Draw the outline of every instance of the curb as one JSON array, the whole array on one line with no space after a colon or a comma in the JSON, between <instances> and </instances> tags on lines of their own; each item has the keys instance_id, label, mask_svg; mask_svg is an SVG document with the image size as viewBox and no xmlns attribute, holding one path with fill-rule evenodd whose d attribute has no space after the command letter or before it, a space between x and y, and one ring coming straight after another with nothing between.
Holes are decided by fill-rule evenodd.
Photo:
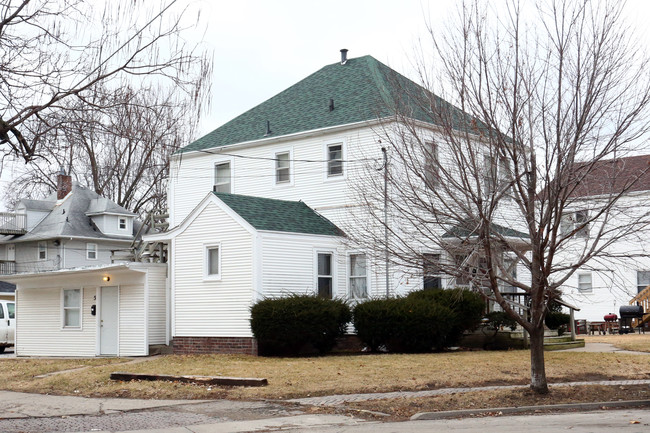
<instances>
[{"instance_id":1,"label":"curb","mask_svg":"<svg viewBox=\"0 0 650 433\"><path fill-rule=\"evenodd\" d=\"M630 401L618 401L606 402L584 403L530 406L512 407L477 409L470 409L449 411L433 412L423 412L413 415L409 420L433 420L451 418L457 418L493 414L511 414L526 413L546 410L561 411L559 410L576 411L582 411L597 410L609 408L650 407L650 400L634 400Z\"/></svg>"}]
</instances>

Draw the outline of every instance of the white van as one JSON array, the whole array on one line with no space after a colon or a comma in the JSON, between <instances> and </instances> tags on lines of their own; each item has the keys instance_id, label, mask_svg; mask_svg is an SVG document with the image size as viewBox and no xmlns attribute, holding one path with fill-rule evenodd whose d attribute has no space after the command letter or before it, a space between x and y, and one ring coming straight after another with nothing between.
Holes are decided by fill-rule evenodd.
<instances>
[{"instance_id":1,"label":"white van","mask_svg":"<svg viewBox=\"0 0 650 433\"><path fill-rule=\"evenodd\" d=\"M0 353L4 352L6 347L10 347L14 346L15 334L15 301L0 300Z\"/></svg>"}]
</instances>

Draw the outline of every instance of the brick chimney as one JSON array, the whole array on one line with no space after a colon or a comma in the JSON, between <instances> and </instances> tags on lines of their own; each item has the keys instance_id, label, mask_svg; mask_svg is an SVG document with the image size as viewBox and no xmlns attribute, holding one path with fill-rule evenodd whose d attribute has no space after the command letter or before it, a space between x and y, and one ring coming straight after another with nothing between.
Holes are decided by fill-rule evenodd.
<instances>
[{"instance_id":1,"label":"brick chimney","mask_svg":"<svg viewBox=\"0 0 650 433\"><path fill-rule=\"evenodd\" d=\"M65 174L63 166L57 176L57 200L61 200L66 197L69 192L71 191L72 187L72 180L71 176Z\"/></svg>"}]
</instances>

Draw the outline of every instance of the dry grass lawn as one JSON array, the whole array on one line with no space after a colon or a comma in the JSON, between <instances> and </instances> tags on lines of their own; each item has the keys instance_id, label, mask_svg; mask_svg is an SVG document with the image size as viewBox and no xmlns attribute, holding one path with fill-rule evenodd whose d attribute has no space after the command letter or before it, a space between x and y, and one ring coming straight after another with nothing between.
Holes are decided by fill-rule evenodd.
<instances>
[{"instance_id":1,"label":"dry grass lawn","mask_svg":"<svg viewBox=\"0 0 650 433\"><path fill-rule=\"evenodd\" d=\"M213 398L251 399L266 398L281 399L319 395L431 389L464 386L476 386L500 384L526 384L529 380L529 352L523 351L487 352L478 351L411 355L400 354L336 356L305 358L268 358L227 355L182 356L174 355L152 358L143 362L119 365L128 360L112 359L73 360L0 359L0 382L2 389L29 392L90 396L116 396L140 398L208 399ZM650 356L628 355L617 353L586 353L548 352L546 356L547 375L550 382L620 379L650 379ZM147 373L251 377L268 378L269 386L260 388L226 388L164 382L116 382L109 379L110 373L116 371ZM86 368L40 378L35 377L44 373L82 367Z\"/></svg>"},{"instance_id":2,"label":"dry grass lawn","mask_svg":"<svg viewBox=\"0 0 650 433\"><path fill-rule=\"evenodd\" d=\"M601 335L579 336L582 338L584 337L587 342L600 342L613 344L615 346L626 350L646 352L650 352L650 333L648 334L632 334L620 335L616 334L610 335Z\"/></svg>"}]
</instances>

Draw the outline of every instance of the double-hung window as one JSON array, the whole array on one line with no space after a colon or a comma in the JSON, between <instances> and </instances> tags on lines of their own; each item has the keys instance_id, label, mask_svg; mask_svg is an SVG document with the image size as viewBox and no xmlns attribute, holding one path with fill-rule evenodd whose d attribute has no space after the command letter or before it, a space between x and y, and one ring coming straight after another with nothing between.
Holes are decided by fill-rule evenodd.
<instances>
[{"instance_id":1,"label":"double-hung window","mask_svg":"<svg viewBox=\"0 0 650 433\"><path fill-rule=\"evenodd\" d=\"M367 261L366 254L351 254L349 257L349 295L351 299L366 299L368 295Z\"/></svg>"},{"instance_id":2,"label":"double-hung window","mask_svg":"<svg viewBox=\"0 0 650 433\"><path fill-rule=\"evenodd\" d=\"M438 185L440 176L440 167L437 142L425 142L425 161L424 174L426 186L431 189L432 189Z\"/></svg>"},{"instance_id":3,"label":"double-hung window","mask_svg":"<svg viewBox=\"0 0 650 433\"><path fill-rule=\"evenodd\" d=\"M493 155L489 154L484 154L484 195L488 196L492 194L496 191L497 183L497 173L498 169L497 166L496 159Z\"/></svg>"},{"instance_id":4,"label":"double-hung window","mask_svg":"<svg viewBox=\"0 0 650 433\"><path fill-rule=\"evenodd\" d=\"M593 291L592 282L592 275L589 271L589 273L579 273L578 276L578 291L582 293L590 293Z\"/></svg>"},{"instance_id":5,"label":"double-hung window","mask_svg":"<svg viewBox=\"0 0 650 433\"><path fill-rule=\"evenodd\" d=\"M215 164L214 175L214 183L213 192L232 193L232 185L231 166L230 162L224 162Z\"/></svg>"},{"instance_id":6,"label":"double-hung window","mask_svg":"<svg viewBox=\"0 0 650 433\"><path fill-rule=\"evenodd\" d=\"M440 254L431 254L425 253L423 256L423 289L425 290L442 289L442 280L440 272Z\"/></svg>"},{"instance_id":7,"label":"double-hung window","mask_svg":"<svg viewBox=\"0 0 650 433\"><path fill-rule=\"evenodd\" d=\"M38 253L37 251L38 256L38 260L46 260L47 258L47 242L43 241L44 242L38 242Z\"/></svg>"},{"instance_id":8,"label":"double-hung window","mask_svg":"<svg viewBox=\"0 0 650 433\"><path fill-rule=\"evenodd\" d=\"M291 169L290 152L282 152L280 153L276 153L275 158L275 176L276 184L289 183L291 179Z\"/></svg>"},{"instance_id":9,"label":"double-hung window","mask_svg":"<svg viewBox=\"0 0 650 433\"><path fill-rule=\"evenodd\" d=\"M341 176L343 175L343 143L337 143L335 144L331 144L327 146L327 173L328 177Z\"/></svg>"},{"instance_id":10,"label":"double-hung window","mask_svg":"<svg viewBox=\"0 0 650 433\"><path fill-rule=\"evenodd\" d=\"M121 230L127 230L128 227L127 223L127 219L123 217L119 217L118 220L118 229Z\"/></svg>"},{"instance_id":11,"label":"double-hung window","mask_svg":"<svg viewBox=\"0 0 650 433\"><path fill-rule=\"evenodd\" d=\"M98 245L95 243L87 243L86 246L87 259L90 260L96 260L97 258L98 249Z\"/></svg>"},{"instance_id":12,"label":"double-hung window","mask_svg":"<svg viewBox=\"0 0 650 433\"><path fill-rule=\"evenodd\" d=\"M566 236L572 233L574 237L587 238L589 237L589 226L588 222L589 216L587 210L580 210L567 213L562 216L560 231L562 235Z\"/></svg>"},{"instance_id":13,"label":"double-hung window","mask_svg":"<svg viewBox=\"0 0 650 433\"><path fill-rule=\"evenodd\" d=\"M637 289L638 293L639 293L645 289L646 287L650 285L650 271L645 270L647 271L637 271Z\"/></svg>"},{"instance_id":14,"label":"double-hung window","mask_svg":"<svg viewBox=\"0 0 650 433\"><path fill-rule=\"evenodd\" d=\"M63 289L63 328L81 328L81 289Z\"/></svg>"},{"instance_id":15,"label":"double-hung window","mask_svg":"<svg viewBox=\"0 0 650 433\"><path fill-rule=\"evenodd\" d=\"M332 255L331 253L317 253L317 272L318 296L328 299L331 299L333 294L333 278Z\"/></svg>"}]
</instances>

